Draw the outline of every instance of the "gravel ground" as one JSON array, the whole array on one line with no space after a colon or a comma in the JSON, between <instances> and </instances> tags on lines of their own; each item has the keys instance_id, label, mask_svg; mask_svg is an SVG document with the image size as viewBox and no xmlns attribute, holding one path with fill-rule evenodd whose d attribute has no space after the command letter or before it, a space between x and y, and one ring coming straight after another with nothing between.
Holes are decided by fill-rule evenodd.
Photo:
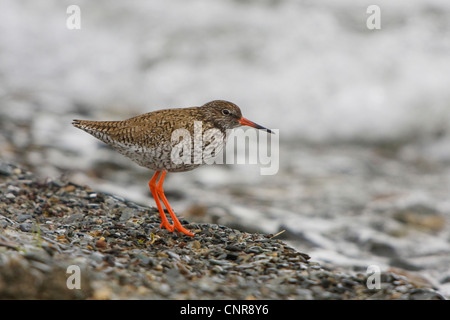
<instances>
[{"instance_id":1,"label":"gravel ground","mask_svg":"<svg viewBox=\"0 0 450 320\"><path fill-rule=\"evenodd\" d=\"M348 272L329 265L325 266L312 261L307 254L299 252L272 234L249 233L214 224L195 224L180 220L196 234L194 238L159 229L160 220L156 209L138 205L115 196L97 192L86 186L81 186L62 179L42 181L23 169L11 164L0 162L0 298L5 299L443 299L443 297L426 283L400 272L381 272L380 277L380 288L369 289L366 284L370 276L364 272ZM76 265L80 271L80 289L68 289L67 282L72 279L68 266Z\"/></svg>"}]
</instances>

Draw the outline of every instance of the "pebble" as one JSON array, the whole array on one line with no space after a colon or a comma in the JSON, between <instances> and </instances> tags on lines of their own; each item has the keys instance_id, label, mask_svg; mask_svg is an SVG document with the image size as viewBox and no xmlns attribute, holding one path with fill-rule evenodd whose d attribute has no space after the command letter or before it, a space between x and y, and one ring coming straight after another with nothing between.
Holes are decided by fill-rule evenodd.
<instances>
[{"instance_id":1,"label":"pebble","mask_svg":"<svg viewBox=\"0 0 450 320\"><path fill-rule=\"evenodd\" d=\"M22 231L26 232L30 232L32 228L32 223L30 222L25 222L27 223L23 223L19 224L19 229Z\"/></svg>"},{"instance_id":2,"label":"pebble","mask_svg":"<svg viewBox=\"0 0 450 320\"><path fill-rule=\"evenodd\" d=\"M17 222L21 223L29 219L32 219L32 215L26 214L19 214L16 219L16 223Z\"/></svg>"},{"instance_id":3,"label":"pebble","mask_svg":"<svg viewBox=\"0 0 450 320\"><path fill-rule=\"evenodd\" d=\"M0 175L7 176L9 176L13 174L13 170L14 170L13 166L12 166L7 163L3 162L1 163L0 164Z\"/></svg>"},{"instance_id":4,"label":"pebble","mask_svg":"<svg viewBox=\"0 0 450 320\"><path fill-rule=\"evenodd\" d=\"M95 245L97 248L104 249L107 247L107 244L105 240L103 239L105 238L102 238L98 240L95 243Z\"/></svg>"}]
</instances>

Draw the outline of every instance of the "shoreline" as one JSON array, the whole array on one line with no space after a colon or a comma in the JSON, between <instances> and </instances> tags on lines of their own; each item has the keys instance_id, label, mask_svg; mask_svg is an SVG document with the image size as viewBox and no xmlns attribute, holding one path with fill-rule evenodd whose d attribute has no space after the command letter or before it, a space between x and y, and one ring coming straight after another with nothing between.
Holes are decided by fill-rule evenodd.
<instances>
[{"instance_id":1,"label":"shoreline","mask_svg":"<svg viewBox=\"0 0 450 320\"><path fill-rule=\"evenodd\" d=\"M193 238L159 229L159 216L155 208L141 206L114 196L97 192L88 187L57 179L41 181L33 174L9 163L0 163L0 231L0 284L0 299L182 299L186 300L209 299L268 299L272 300L291 299L299 300L346 299L444 299L442 295L428 285L394 272L383 272L379 274L380 288L368 288L369 275L363 273L347 274L338 269L311 261L308 254L297 251L282 240L267 234L242 232L225 226L206 223L189 223L181 218L181 222L196 234ZM69 266L77 266L80 274L80 289L68 289Z\"/></svg>"}]
</instances>

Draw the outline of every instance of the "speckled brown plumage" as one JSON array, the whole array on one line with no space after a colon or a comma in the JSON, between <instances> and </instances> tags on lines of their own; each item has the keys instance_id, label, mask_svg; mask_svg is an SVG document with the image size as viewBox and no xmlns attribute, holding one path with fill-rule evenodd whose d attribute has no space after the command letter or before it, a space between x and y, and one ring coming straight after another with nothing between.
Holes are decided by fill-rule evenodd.
<instances>
[{"instance_id":1,"label":"speckled brown plumage","mask_svg":"<svg viewBox=\"0 0 450 320\"><path fill-rule=\"evenodd\" d=\"M246 125L271 132L271 131L242 117L240 108L231 102L220 100L215 100L198 107L167 109L147 113L122 121L104 121L74 120L72 124L76 127L83 130L109 145L142 166L156 171L149 184L162 218L162 225L171 231L175 229L192 236L190 232L181 225L171 209L164 195L162 185L166 172L175 172L191 170L203 164L209 159L217 155L223 148L226 141L226 131L242 125ZM160 204L159 199L163 201L171 216L174 224L169 223ZM158 184L155 182L162 171Z\"/></svg>"},{"instance_id":2,"label":"speckled brown plumage","mask_svg":"<svg viewBox=\"0 0 450 320\"><path fill-rule=\"evenodd\" d=\"M191 160L191 164L175 164L171 162L170 155L173 147L172 134L176 129L186 129L194 140L194 125L196 120L201 123L202 133L213 128L220 130L224 139L220 141L215 141L218 145L214 146L218 152L222 149L225 142L226 130L240 126L239 120L242 116L239 107L228 101L216 100L199 107L165 109L147 113L122 121L102 121L74 120L73 125L85 131L114 148L140 165L153 170L182 171L192 170L200 165ZM230 111L229 115L222 114L225 109ZM206 142L203 147L207 146Z\"/></svg>"}]
</instances>

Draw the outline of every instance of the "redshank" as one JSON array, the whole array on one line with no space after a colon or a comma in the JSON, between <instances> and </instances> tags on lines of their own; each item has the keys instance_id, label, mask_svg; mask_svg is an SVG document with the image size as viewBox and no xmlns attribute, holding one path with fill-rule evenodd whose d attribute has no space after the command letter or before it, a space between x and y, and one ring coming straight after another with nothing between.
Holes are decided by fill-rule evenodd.
<instances>
[{"instance_id":1,"label":"redshank","mask_svg":"<svg viewBox=\"0 0 450 320\"><path fill-rule=\"evenodd\" d=\"M154 198L162 220L160 227L164 227L171 232L177 230L189 236L195 236L189 230L183 227L170 206L163 190L163 183L167 172L182 172L191 170L205 163L194 158L195 149L195 141L189 140L188 150L194 150L186 161L180 161L179 157L175 160L174 152L178 142L174 137L174 133L179 129L195 138L199 136L198 129L201 129L200 138L204 137L203 133L210 131L216 134L214 139L210 139L206 143L200 144L201 152L208 148L213 148L216 155L222 150L226 142L226 131L244 125L271 132L273 131L244 118L239 107L231 102L220 100L215 100L198 107L165 109L147 113L122 121L103 121L73 120L72 124L76 127L83 130L109 145L119 152L142 166L156 171L149 183L150 190ZM160 201L161 199L171 217L173 224L169 223ZM194 147L190 148L192 143Z\"/></svg>"}]
</instances>

